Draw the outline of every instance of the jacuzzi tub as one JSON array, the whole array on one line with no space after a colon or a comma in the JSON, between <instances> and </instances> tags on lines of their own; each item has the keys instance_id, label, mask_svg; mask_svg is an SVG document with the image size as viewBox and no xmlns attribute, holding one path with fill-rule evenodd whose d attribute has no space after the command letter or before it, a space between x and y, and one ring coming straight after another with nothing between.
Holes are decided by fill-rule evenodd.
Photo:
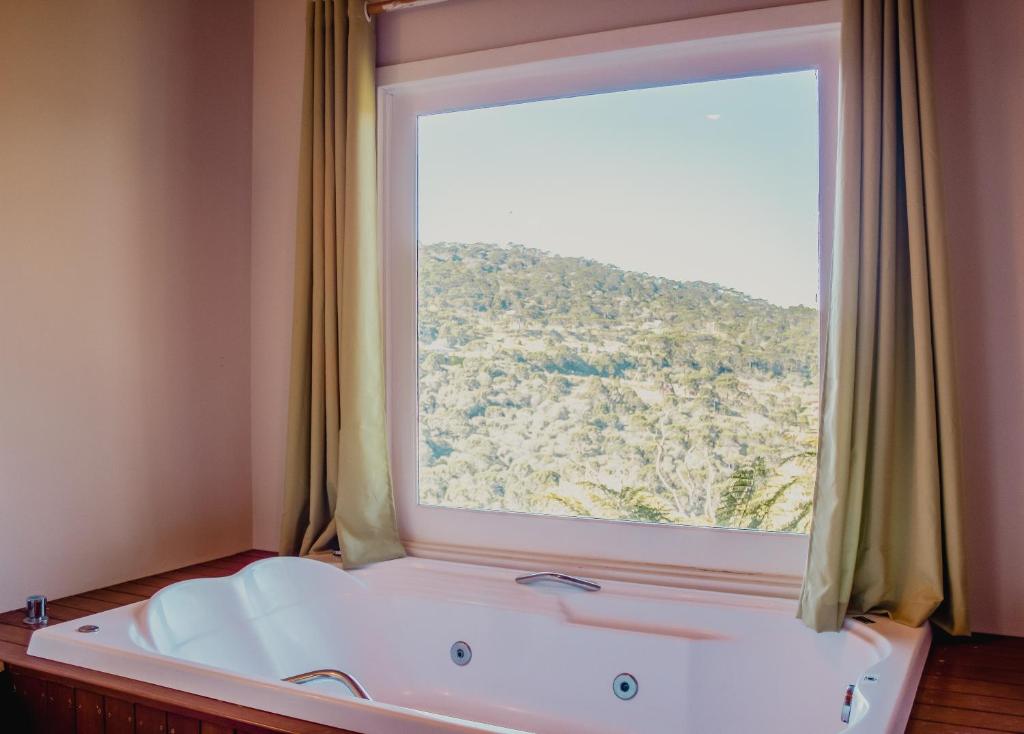
<instances>
[{"instance_id":1,"label":"jacuzzi tub","mask_svg":"<svg viewBox=\"0 0 1024 734\"><path fill-rule=\"evenodd\" d=\"M814 634L795 619L792 601L611 582L595 593L555 584L517 585L510 570L408 558L350 573L318 561L281 557L255 562L231 578L186 580L163 589L149 600L34 632L29 654L366 734L414 734L430 732L531 732L558 734L737 732L896 734L904 729L930 639L928 628L910 629L877 617L873 624L850 620L841 633ZM300 685L280 679L320 668L344 670L358 679L374 701L359 700L334 679ZM613 680L623 672L637 680L637 695L626 701L613 694ZM840 714L848 684L857 684L850 724L842 724ZM462 640L472 649L470 664L455 665L450 648ZM99 627L94 633L77 632L85 624Z\"/></svg>"}]
</instances>

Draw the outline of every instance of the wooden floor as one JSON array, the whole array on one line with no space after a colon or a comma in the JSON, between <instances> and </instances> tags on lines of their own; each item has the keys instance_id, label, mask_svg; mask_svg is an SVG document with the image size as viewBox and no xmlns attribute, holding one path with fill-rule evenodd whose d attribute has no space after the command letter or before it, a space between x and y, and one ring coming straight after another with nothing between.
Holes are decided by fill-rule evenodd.
<instances>
[{"instance_id":1,"label":"wooden floor","mask_svg":"<svg viewBox=\"0 0 1024 734\"><path fill-rule=\"evenodd\" d=\"M980 635L965 639L954 639L937 634L926 665L907 732L911 734L966 734L996 732L1024 732L1024 638L1015 638Z\"/></svg>"},{"instance_id":2,"label":"wooden floor","mask_svg":"<svg viewBox=\"0 0 1024 734\"><path fill-rule=\"evenodd\" d=\"M983 734L993 732L1024 732L1024 639L981 635L963 640L953 639L937 634L927 662L907 732L911 734ZM55 622L66 621L148 598L159 589L180 580L231 575L253 561L273 555L262 551L249 551L213 561L53 601L48 606L50 618ZM23 610L0 613L0 658L15 666L45 663L45 672L61 668L61 664L27 658L24 652L31 630L22 622ZM311 731L308 727L275 715L231 706L217 712L233 718L242 711L252 723L267 727L266 731ZM135 683L151 697L157 696L152 691L166 689ZM82 670L63 666L69 672ZM89 673L98 680L102 674Z\"/></svg>"}]
</instances>

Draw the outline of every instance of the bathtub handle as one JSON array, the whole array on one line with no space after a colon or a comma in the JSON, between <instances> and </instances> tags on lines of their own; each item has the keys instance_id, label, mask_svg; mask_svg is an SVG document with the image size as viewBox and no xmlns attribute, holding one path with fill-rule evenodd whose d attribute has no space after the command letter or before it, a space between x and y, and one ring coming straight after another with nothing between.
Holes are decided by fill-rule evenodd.
<instances>
[{"instance_id":1,"label":"bathtub handle","mask_svg":"<svg viewBox=\"0 0 1024 734\"><path fill-rule=\"evenodd\" d=\"M284 678L284 682L303 684L320 679L329 679L337 681L345 685L354 696L369 701L373 700L361 683L354 677L342 671L334 669L319 669L304 673Z\"/></svg>"},{"instance_id":2,"label":"bathtub handle","mask_svg":"<svg viewBox=\"0 0 1024 734\"><path fill-rule=\"evenodd\" d=\"M517 577L516 582L520 584L529 584L546 580L553 581L573 586L588 591L599 591L602 587L593 581L557 572L550 572L533 573Z\"/></svg>"}]
</instances>

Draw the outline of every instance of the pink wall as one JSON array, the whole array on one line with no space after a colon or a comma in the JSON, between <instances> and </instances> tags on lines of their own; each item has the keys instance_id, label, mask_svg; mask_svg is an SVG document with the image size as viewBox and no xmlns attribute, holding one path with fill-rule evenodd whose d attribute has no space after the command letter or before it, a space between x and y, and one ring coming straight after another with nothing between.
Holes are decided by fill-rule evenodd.
<instances>
[{"instance_id":1,"label":"pink wall","mask_svg":"<svg viewBox=\"0 0 1024 734\"><path fill-rule=\"evenodd\" d=\"M287 422L294 249L305 35L305 3L295 0L255 0L253 93L252 272L252 373L251 384L252 426L253 539L255 547L276 550L279 531L284 470L285 427Z\"/></svg>"},{"instance_id":2,"label":"pink wall","mask_svg":"<svg viewBox=\"0 0 1024 734\"><path fill-rule=\"evenodd\" d=\"M1019 40L1024 23L1024 4L1017 0L934 0L934 58L941 147L945 165L963 405L972 591L976 624L980 630L1024 634L1024 576L1017 567L1024 556L1024 447L1020 444L1024 429L1024 296L1021 292L1024 276L1024 152L1024 72ZM253 266L253 392L254 540L257 547L276 548L283 454L291 282L290 263L294 222L295 141L299 111L294 85L302 74L303 18L300 0L256 0L254 97ZM753 0L558 0L451 0L447 3L385 15L379 26L380 63L394 63L573 34L782 3Z\"/></svg>"},{"instance_id":3,"label":"pink wall","mask_svg":"<svg viewBox=\"0 0 1024 734\"><path fill-rule=\"evenodd\" d=\"M32 591L61 596L237 551L251 545L249 458L249 246L252 5L244 0L105 0L101 1L0 2L0 610L19 606Z\"/></svg>"},{"instance_id":4,"label":"pink wall","mask_svg":"<svg viewBox=\"0 0 1024 734\"><path fill-rule=\"evenodd\" d=\"M490 0L448 0L442 4L408 9L382 15L378 30L378 64L386 65L570 36L642 25L781 5L796 4L795 0L628 0Z\"/></svg>"},{"instance_id":5,"label":"pink wall","mask_svg":"<svg viewBox=\"0 0 1024 734\"><path fill-rule=\"evenodd\" d=\"M1024 51L1024 3L1019 0L934 0L932 33L940 149L943 165L958 355L959 384L962 408L972 612L977 629L1024 635L1024 359Z\"/></svg>"}]
</instances>

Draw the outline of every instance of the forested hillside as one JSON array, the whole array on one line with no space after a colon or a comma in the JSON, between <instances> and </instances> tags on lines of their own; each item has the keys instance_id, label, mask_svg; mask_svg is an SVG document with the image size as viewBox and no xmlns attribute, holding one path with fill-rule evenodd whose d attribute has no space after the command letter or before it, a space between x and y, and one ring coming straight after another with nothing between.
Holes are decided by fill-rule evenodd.
<instances>
[{"instance_id":1,"label":"forested hillside","mask_svg":"<svg viewBox=\"0 0 1024 734\"><path fill-rule=\"evenodd\" d=\"M420 500L428 504L644 521L803 531L808 528L815 460L818 399L818 311L805 307L780 307L713 283L672 281L584 259L558 256L517 245L440 243L420 247Z\"/></svg>"}]
</instances>

